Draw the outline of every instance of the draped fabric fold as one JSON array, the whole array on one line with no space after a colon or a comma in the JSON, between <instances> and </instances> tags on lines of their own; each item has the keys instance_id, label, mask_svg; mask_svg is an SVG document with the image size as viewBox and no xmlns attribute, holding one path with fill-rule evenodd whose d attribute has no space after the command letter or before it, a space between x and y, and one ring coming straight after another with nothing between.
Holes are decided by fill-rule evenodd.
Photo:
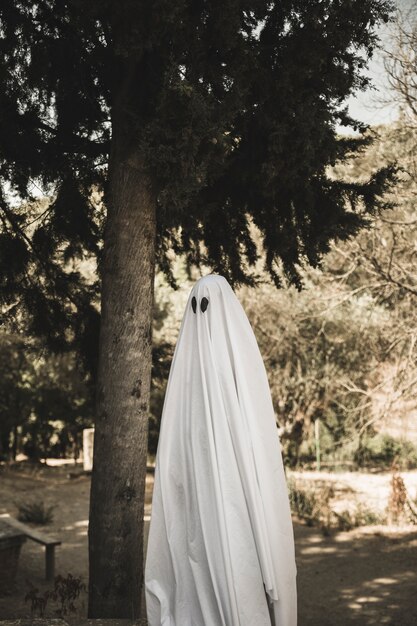
<instances>
[{"instance_id":1,"label":"draped fabric fold","mask_svg":"<svg viewBox=\"0 0 417 626\"><path fill-rule=\"evenodd\" d=\"M194 286L189 297L172 363L163 410L157 454L151 519L145 568L145 587L149 626L296 626L296 574L293 533L284 469L267 377L255 337L244 311L227 281L219 275L209 275L199 280Z\"/></svg>"}]
</instances>

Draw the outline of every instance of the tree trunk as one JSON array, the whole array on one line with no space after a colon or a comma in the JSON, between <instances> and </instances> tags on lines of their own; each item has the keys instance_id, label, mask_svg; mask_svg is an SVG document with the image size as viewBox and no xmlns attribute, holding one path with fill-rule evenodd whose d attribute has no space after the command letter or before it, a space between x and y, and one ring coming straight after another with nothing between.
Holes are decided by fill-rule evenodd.
<instances>
[{"instance_id":1,"label":"tree trunk","mask_svg":"<svg viewBox=\"0 0 417 626\"><path fill-rule=\"evenodd\" d=\"M108 212L102 266L102 301L93 466L91 492L89 534L89 618L136 618L140 616L141 587L143 580L143 523L151 362L152 324L156 226L155 213L156 202L148 180L140 166L114 150L110 160Z\"/></svg>"}]
</instances>

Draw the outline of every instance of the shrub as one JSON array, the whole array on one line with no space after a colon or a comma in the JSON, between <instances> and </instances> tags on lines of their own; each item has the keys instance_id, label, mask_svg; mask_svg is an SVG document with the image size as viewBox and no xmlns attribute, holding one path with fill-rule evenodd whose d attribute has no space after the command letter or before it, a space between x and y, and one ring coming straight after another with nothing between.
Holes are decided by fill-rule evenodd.
<instances>
[{"instance_id":1,"label":"shrub","mask_svg":"<svg viewBox=\"0 0 417 626\"><path fill-rule=\"evenodd\" d=\"M339 530L348 531L358 527L370 525L382 524L386 521L383 515L377 513L359 503L354 511L345 510L340 513L333 512L337 519L337 525Z\"/></svg>"},{"instance_id":2,"label":"shrub","mask_svg":"<svg viewBox=\"0 0 417 626\"><path fill-rule=\"evenodd\" d=\"M55 614L61 618L77 611L76 602L82 591L86 591L86 586L80 577L73 576L69 572L66 578L59 575L54 578L54 588L47 590L42 593L29 581L27 581L30 588L25 597L25 602L31 601L31 618L35 617L37 612L40 618L44 617L48 604L52 602L58 603L59 608L55 610Z\"/></svg>"},{"instance_id":3,"label":"shrub","mask_svg":"<svg viewBox=\"0 0 417 626\"><path fill-rule=\"evenodd\" d=\"M358 503L353 511L345 510L340 513L333 510L331 506L331 501L334 496L334 488L330 485L322 484L314 488L301 488L293 478L288 481L291 511L310 526L319 526L322 532L327 535L333 527L339 530L351 530L360 526L382 524L386 521L384 516L371 510L360 503Z\"/></svg>"},{"instance_id":4,"label":"shrub","mask_svg":"<svg viewBox=\"0 0 417 626\"><path fill-rule=\"evenodd\" d=\"M305 489L298 486L295 480L290 479L288 484L289 486L289 495L291 510L301 519L305 521L308 526L319 525L323 532L327 533L331 525L331 515L330 500L334 494L332 486L322 486L317 489Z\"/></svg>"},{"instance_id":5,"label":"shrub","mask_svg":"<svg viewBox=\"0 0 417 626\"><path fill-rule=\"evenodd\" d=\"M21 521L42 525L50 524L53 520L53 510L57 507L53 506L46 506L42 500L41 502L15 503L18 509L17 519Z\"/></svg>"},{"instance_id":6,"label":"shrub","mask_svg":"<svg viewBox=\"0 0 417 626\"><path fill-rule=\"evenodd\" d=\"M417 466L417 449L415 445L409 441L401 440L386 434L377 434L377 435L363 439L354 454L354 460L360 466L379 466L385 468L391 467L394 461L403 469L409 469Z\"/></svg>"},{"instance_id":7,"label":"shrub","mask_svg":"<svg viewBox=\"0 0 417 626\"><path fill-rule=\"evenodd\" d=\"M53 591L47 590L42 593L40 593L39 589L34 586L30 581L26 581L30 588L24 597L24 601L26 602L30 601L31 605L31 617L34 618L37 613L39 618L43 618L49 601L53 598Z\"/></svg>"},{"instance_id":8,"label":"shrub","mask_svg":"<svg viewBox=\"0 0 417 626\"><path fill-rule=\"evenodd\" d=\"M58 575L55 579L55 584L54 591L55 597L59 602L60 606L56 613L61 617L76 612L76 607L75 603L82 591L86 591L86 586L80 577L74 577L69 573L66 578Z\"/></svg>"},{"instance_id":9,"label":"shrub","mask_svg":"<svg viewBox=\"0 0 417 626\"><path fill-rule=\"evenodd\" d=\"M317 515L317 500L315 492L312 490L306 490L298 487L294 480L290 480L288 484L289 490L289 496L291 509L299 518L304 520L309 526L313 525Z\"/></svg>"}]
</instances>

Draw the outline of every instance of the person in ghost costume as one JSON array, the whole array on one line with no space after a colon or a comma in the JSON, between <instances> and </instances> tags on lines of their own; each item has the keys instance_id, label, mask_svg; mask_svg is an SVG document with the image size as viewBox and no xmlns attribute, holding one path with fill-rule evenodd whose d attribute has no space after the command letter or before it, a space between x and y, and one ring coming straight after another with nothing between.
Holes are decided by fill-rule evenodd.
<instances>
[{"instance_id":1,"label":"person in ghost costume","mask_svg":"<svg viewBox=\"0 0 417 626\"><path fill-rule=\"evenodd\" d=\"M280 445L266 372L253 331L242 307L226 279L218 275L209 275L197 281L190 294L180 331L170 372L162 416L156 463L152 508L145 567L145 593L149 626L295 626L297 621L296 594L296 572L293 531Z\"/></svg>"}]
</instances>

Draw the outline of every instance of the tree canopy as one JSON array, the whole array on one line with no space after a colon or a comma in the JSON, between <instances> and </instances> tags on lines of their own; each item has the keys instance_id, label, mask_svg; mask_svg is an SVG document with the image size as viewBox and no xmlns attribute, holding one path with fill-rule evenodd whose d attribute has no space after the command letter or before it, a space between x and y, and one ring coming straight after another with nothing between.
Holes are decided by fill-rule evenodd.
<instances>
[{"instance_id":1,"label":"tree canopy","mask_svg":"<svg viewBox=\"0 0 417 626\"><path fill-rule=\"evenodd\" d=\"M249 228L253 221L263 236L266 268L279 285L281 268L292 283L299 283L299 263L317 264L333 238L345 239L365 224L392 172L385 167L361 184L330 178L326 168L360 148L367 138L339 139L337 123L363 130L364 126L350 117L344 103L349 94L368 85L364 70L377 41L376 26L389 18L392 6L388 0L304 0L217 2L196 1L147 3L137 0L105 1L4 0L0 8L0 153L1 213L0 260L2 265L1 300L11 318L24 308L33 333L45 337L52 348L61 351L73 346L84 356L87 368L94 372L97 343L99 279L87 280L75 262L87 258L100 260L106 201L106 185L111 150L124 152L122 158L140 160L150 177L157 199L157 262L172 281L171 264L172 252L184 254L189 265L205 264L235 283L252 283L257 279L251 268L258 256ZM39 201L39 188L49 199L45 205Z\"/></svg>"}]
</instances>

